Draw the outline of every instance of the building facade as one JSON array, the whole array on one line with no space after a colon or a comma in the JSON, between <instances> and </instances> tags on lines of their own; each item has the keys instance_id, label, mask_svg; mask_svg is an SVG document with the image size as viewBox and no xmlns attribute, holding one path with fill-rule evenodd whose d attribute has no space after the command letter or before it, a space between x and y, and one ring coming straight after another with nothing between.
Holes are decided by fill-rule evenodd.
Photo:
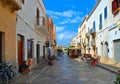
<instances>
[{"instance_id":1,"label":"building facade","mask_svg":"<svg viewBox=\"0 0 120 84\"><path fill-rule=\"evenodd\" d=\"M111 62L115 64L116 64L116 66L120 67L120 55L119 57L120 53L119 50L120 52L120 4L119 0L111 0L109 1L110 3L110 12L108 12L110 16L110 23L108 27L109 31L109 50L108 48L109 52L109 62Z\"/></svg>"},{"instance_id":2,"label":"building facade","mask_svg":"<svg viewBox=\"0 0 120 84\"><path fill-rule=\"evenodd\" d=\"M79 43L78 45L80 46L81 54L84 54L89 53L88 50L88 42L89 38L88 40L86 36L87 28L86 24L88 17L89 16L86 16L83 21L81 25L80 25L78 29Z\"/></svg>"},{"instance_id":3,"label":"building facade","mask_svg":"<svg viewBox=\"0 0 120 84\"><path fill-rule=\"evenodd\" d=\"M119 58L120 51L119 53L120 47L120 11L119 0L98 0L96 4L91 12L88 17L86 21L86 37L85 37L83 29L83 27L82 27L85 22L83 21L78 31L79 33L78 32L80 39L81 47L85 47L83 45L83 37L88 39L86 39L88 45L86 47L86 52L83 53L88 53L92 54L92 56L100 55L101 57L101 62L103 63L110 64L114 64L116 66L120 67L120 60L119 62L120 56Z\"/></svg>"},{"instance_id":4,"label":"building facade","mask_svg":"<svg viewBox=\"0 0 120 84\"><path fill-rule=\"evenodd\" d=\"M51 35L47 36L47 41L45 42L49 43L48 50L48 54L54 54L56 51L56 44L57 46L56 41L56 27L53 22L52 19L52 17L50 17L49 20L49 29L48 30L50 34Z\"/></svg>"},{"instance_id":5,"label":"building facade","mask_svg":"<svg viewBox=\"0 0 120 84\"><path fill-rule=\"evenodd\" d=\"M0 14L1 12L0 17L0 62L10 62L15 64L16 62L16 11L20 10L21 8L21 1L19 0L11 0L13 1L5 0L0 0Z\"/></svg>"},{"instance_id":6,"label":"building facade","mask_svg":"<svg viewBox=\"0 0 120 84\"><path fill-rule=\"evenodd\" d=\"M16 48L17 52L16 54L17 60L15 61L18 61L18 66L20 66L24 60L32 59L33 66L37 65L40 61L40 56L46 56L47 54L46 40L47 36L49 36L50 35L48 31L49 24L49 20L47 16L46 15L46 11L43 3L42 0L23 0L22 5L22 10L17 12L17 24L16 29L17 27L16 33L16 37L17 35L16 40L17 38L16 43Z\"/></svg>"}]
</instances>

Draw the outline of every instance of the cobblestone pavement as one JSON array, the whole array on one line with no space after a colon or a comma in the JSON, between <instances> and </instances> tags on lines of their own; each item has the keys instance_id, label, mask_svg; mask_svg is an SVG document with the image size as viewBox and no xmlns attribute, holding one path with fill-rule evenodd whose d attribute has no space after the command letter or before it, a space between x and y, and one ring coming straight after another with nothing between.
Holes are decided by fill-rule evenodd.
<instances>
[{"instance_id":1,"label":"cobblestone pavement","mask_svg":"<svg viewBox=\"0 0 120 84\"><path fill-rule=\"evenodd\" d=\"M33 79L47 68L48 65L44 64L37 64L39 65L34 68L30 70L32 71L29 73L21 73L17 74L19 75L18 79L14 81L15 80L11 80L10 79L9 84L25 84L29 83L30 80ZM34 84L34 83L33 82L33 84Z\"/></svg>"},{"instance_id":2,"label":"cobblestone pavement","mask_svg":"<svg viewBox=\"0 0 120 84\"><path fill-rule=\"evenodd\" d=\"M27 82L25 83L30 84L115 84L113 83L116 77L116 75L106 70L99 67L88 67L85 62L83 62L77 59L72 59L67 56L64 56L64 59L61 61L56 61L54 65L52 66L47 66L47 68L39 74L37 75L33 78L32 78L28 80L30 81L26 80Z\"/></svg>"}]
</instances>

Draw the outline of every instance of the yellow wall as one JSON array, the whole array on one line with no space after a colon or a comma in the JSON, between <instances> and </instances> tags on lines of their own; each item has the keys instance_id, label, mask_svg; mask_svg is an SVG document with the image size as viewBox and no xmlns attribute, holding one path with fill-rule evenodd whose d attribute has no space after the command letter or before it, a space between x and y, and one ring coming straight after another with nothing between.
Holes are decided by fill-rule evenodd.
<instances>
[{"instance_id":1,"label":"yellow wall","mask_svg":"<svg viewBox=\"0 0 120 84\"><path fill-rule=\"evenodd\" d=\"M5 43L4 41L4 56L2 56L6 59L2 59L8 61L12 61L12 62L16 60L16 12L11 13L10 9L6 7L4 7L1 5L1 1L0 3L0 32L4 32L4 37L5 35L4 39Z\"/></svg>"}]
</instances>

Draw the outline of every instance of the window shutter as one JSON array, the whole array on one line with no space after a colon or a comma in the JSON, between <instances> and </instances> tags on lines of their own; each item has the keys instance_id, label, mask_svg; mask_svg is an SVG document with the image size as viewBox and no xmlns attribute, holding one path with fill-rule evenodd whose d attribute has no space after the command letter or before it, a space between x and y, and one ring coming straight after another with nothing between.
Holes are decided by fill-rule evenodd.
<instances>
[{"instance_id":1,"label":"window shutter","mask_svg":"<svg viewBox=\"0 0 120 84\"><path fill-rule=\"evenodd\" d=\"M118 7L120 7L120 0L118 0Z\"/></svg>"},{"instance_id":2,"label":"window shutter","mask_svg":"<svg viewBox=\"0 0 120 84\"><path fill-rule=\"evenodd\" d=\"M112 1L112 14L114 11L114 1Z\"/></svg>"},{"instance_id":3,"label":"window shutter","mask_svg":"<svg viewBox=\"0 0 120 84\"><path fill-rule=\"evenodd\" d=\"M115 0L113 1L112 2L112 13L114 13L114 12L117 8L117 2Z\"/></svg>"}]
</instances>

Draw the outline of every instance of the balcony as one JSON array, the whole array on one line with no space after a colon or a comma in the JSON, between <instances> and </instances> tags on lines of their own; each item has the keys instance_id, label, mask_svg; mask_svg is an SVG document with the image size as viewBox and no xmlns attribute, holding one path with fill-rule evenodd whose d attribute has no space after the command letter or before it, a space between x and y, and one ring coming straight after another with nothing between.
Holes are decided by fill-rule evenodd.
<instances>
[{"instance_id":1,"label":"balcony","mask_svg":"<svg viewBox=\"0 0 120 84\"><path fill-rule=\"evenodd\" d=\"M51 46L56 46L56 40L54 40L53 42L52 40Z\"/></svg>"},{"instance_id":2,"label":"balcony","mask_svg":"<svg viewBox=\"0 0 120 84\"><path fill-rule=\"evenodd\" d=\"M78 45L76 46L81 47L81 43L80 42L76 44Z\"/></svg>"},{"instance_id":3,"label":"balcony","mask_svg":"<svg viewBox=\"0 0 120 84\"><path fill-rule=\"evenodd\" d=\"M96 46L95 39L92 39L91 42L91 46Z\"/></svg>"},{"instance_id":4,"label":"balcony","mask_svg":"<svg viewBox=\"0 0 120 84\"><path fill-rule=\"evenodd\" d=\"M49 24L47 19L44 17L39 17L41 18L36 18L35 21L35 25L38 30L43 34L47 36L50 35L50 34L47 29L47 28L49 25L47 24Z\"/></svg>"},{"instance_id":5,"label":"balcony","mask_svg":"<svg viewBox=\"0 0 120 84\"><path fill-rule=\"evenodd\" d=\"M95 35L96 33L96 28L92 28L90 31L91 36L92 35Z\"/></svg>"},{"instance_id":6,"label":"balcony","mask_svg":"<svg viewBox=\"0 0 120 84\"><path fill-rule=\"evenodd\" d=\"M11 12L17 11L21 9L22 9L22 1L20 0L2 0L3 6L7 6L13 11Z\"/></svg>"},{"instance_id":7,"label":"balcony","mask_svg":"<svg viewBox=\"0 0 120 84\"><path fill-rule=\"evenodd\" d=\"M90 36L90 32L89 30L86 34L86 37L89 38Z\"/></svg>"}]
</instances>

